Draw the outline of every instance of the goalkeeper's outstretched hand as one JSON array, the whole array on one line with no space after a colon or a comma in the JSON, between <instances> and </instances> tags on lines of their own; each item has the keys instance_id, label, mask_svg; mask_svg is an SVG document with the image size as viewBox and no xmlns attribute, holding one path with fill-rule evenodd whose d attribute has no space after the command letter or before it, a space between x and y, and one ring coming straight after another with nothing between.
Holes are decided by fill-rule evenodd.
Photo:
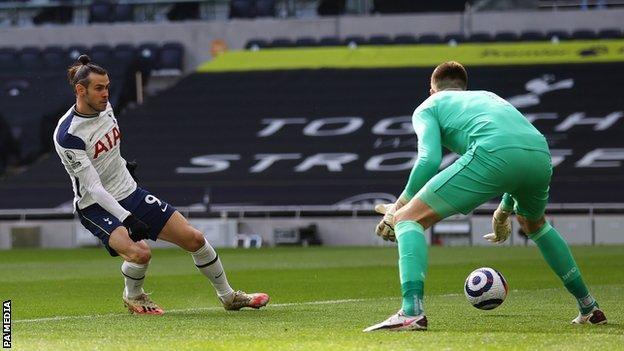
<instances>
[{"instance_id":1,"label":"goalkeeper's outstretched hand","mask_svg":"<svg viewBox=\"0 0 624 351\"><path fill-rule=\"evenodd\" d=\"M494 213L492 219L492 225L493 233L490 233L483 236L486 240L490 241L491 243L500 244L507 240L510 235L512 230L510 217L511 213L510 211L505 211L499 207Z\"/></svg>"},{"instance_id":2,"label":"goalkeeper's outstretched hand","mask_svg":"<svg viewBox=\"0 0 624 351\"><path fill-rule=\"evenodd\" d=\"M376 234L381 237L383 240L396 242L396 238L394 228L394 215L396 211L407 204L410 201L402 195L401 195L395 203L387 204L379 204L374 207L376 212L384 215L384 216L377 226L376 229Z\"/></svg>"},{"instance_id":3,"label":"goalkeeper's outstretched hand","mask_svg":"<svg viewBox=\"0 0 624 351\"><path fill-rule=\"evenodd\" d=\"M396 239L394 229L394 214L396 211L396 205L393 203L389 204L379 204L374 207L376 212L384 215L384 216L377 226L376 229L376 234L384 240L393 242L397 240Z\"/></svg>"}]
</instances>

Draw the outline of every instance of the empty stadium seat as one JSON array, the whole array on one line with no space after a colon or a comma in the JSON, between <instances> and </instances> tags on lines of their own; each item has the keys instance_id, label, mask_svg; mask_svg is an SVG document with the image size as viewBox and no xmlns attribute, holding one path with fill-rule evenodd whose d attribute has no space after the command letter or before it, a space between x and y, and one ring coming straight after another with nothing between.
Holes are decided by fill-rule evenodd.
<instances>
[{"instance_id":1,"label":"empty stadium seat","mask_svg":"<svg viewBox=\"0 0 624 351\"><path fill-rule=\"evenodd\" d=\"M514 32L499 32L494 35L494 41L501 42L514 42L519 40L519 36Z\"/></svg>"},{"instance_id":2,"label":"empty stadium seat","mask_svg":"<svg viewBox=\"0 0 624 351\"><path fill-rule=\"evenodd\" d=\"M323 37L319 39L319 45L322 46L341 46L342 44L339 38L335 37Z\"/></svg>"},{"instance_id":3,"label":"empty stadium seat","mask_svg":"<svg viewBox=\"0 0 624 351\"><path fill-rule=\"evenodd\" d=\"M602 39L617 39L622 38L622 32L620 29L614 28L610 28L608 29L604 29L599 31L598 33L598 37Z\"/></svg>"},{"instance_id":4,"label":"empty stadium seat","mask_svg":"<svg viewBox=\"0 0 624 351\"><path fill-rule=\"evenodd\" d=\"M269 45L267 41L263 39L251 39L246 43L245 48L247 49L251 49L256 50L261 48L265 48L269 47Z\"/></svg>"},{"instance_id":5,"label":"empty stadium seat","mask_svg":"<svg viewBox=\"0 0 624 351\"><path fill-rule=\"evenodd\" d=\"M90 53L90 57L93 62L103 67L109 67L112 63L112 49L109 45L105 44L98 44L91 47Z\"/></svg>"},{"instance_id":6,"label":"empty stadium seat","mask_svg":"<svg viewBox=\"0 0 624 351\"><path fill-rule=\"evenodd\" d=\"M442 43L443 41L442 37L440 35L433 33L426 33L418 37L418 42L422 44L435 44Z\"/></svg>"},{"instance_id":7,"label":"empty stadium seat","mask_svg":"<svg viewBox=\"0 0 624 351\"><path fill-rule=\"evenodd\" d=\"M11 71L16 69L18 65L17 55L17 51L13 48L0 48L0 71Z\"/></svg>"},{"instance_id":8,"label":"empty stadium seat","mask_svg":"<svg viewBox=\"0 0 624 351\"><path fill-rule=\"evenodd\" d=\"M182 71L183 66L184 48L181 43L165 43L161 48L158 54L158 60L156 64L156 68L160 70L177 70Z\"/></svg>"},{"instance_id":9,"label":"empty stadium seat","mask_svg":"<svg viewBox=\"0 0 624 351\"><path fill-rule=\"evenodd\" d=\"M255 8L253 0L230 0L229 18L251 18L255 17Z\"/></svg>"},{"instance_id":10,"label":"empty stadium seat","mask_svg":"<svg viewBox=\"0 0 624 351\"><path fill-rule=\"evenodd\" d=\"M282 48L293 47L294 43L290 38L286 38L282 37L280 38L276 38L271 41L269 45L271 47L278 48Z\"/></svg>"},{"instance_id":11,"label":"empty stadium seat","mask_svg":"<svg viewBox=\"0 0 624 351\"><path fill-rule=\"evenodd\" d=\"M77 60L80 55L84 54L89 55L90 53L86 46L78 45L71 45L73 46L69 46L66 52L69 60L72 64L73 63Z\"/></svg>"},{"instance_id":12,"label":"empty stadium seat","mask_svg":"<svg viewBox=\"0 0 624 351\"><path fill-rule=\"evenodd\" d=\"M410 34L399 34L394 37L393 42L394 44L403 45L415 44L418 42L415 36Z\"/></svg>"},{"instance_id":13,"label":"empty stadium seat","mask_svg":"<svg viewBox=\"0 0 624 351\"><path fill-rule=\"evenodd\" d=\"M256 16L259 17L274 17L276 12L276 1L274 0L256 0Z\"/></svg>"},{"instance_id":14,"label":"empty stadium seat","mask_svg":"<svg viewBox=\"0 0 624 351\"><path fill-rule=\"evenodd\" d=\"M466 38L463 34L459 33L450 33L446 35L445 35L443 39L444 44L445 43L449 43L453 42L458 43L466 42Z\"/></svg>"},{"instance_id":15,"label":"empty stadium seat","mask_svg":"<svg viewBox=\"0 0 624 351\"><path fill-rule=\"evenodd\" d=\"M368 43L366 39L362 36L354 35L353 36L349 36L345 37L343 41L342 41L344 45L364 45Z\"/></svg>"},{"instance_id":16,"label":"empty stadium seat","mask_svg":"<svg viewBox=\"0 0 624 351\"><path fill-rule=\"evenodd\" d=\"M62 47L58 46L51 46L43 49L41 53L44 67L49 68L55 68L53 69L63 68L69 65L70 63L68 59L66 51Z\"/></svg>"},{"instance_id":17,"label":"empty stadium seat","mask_svg":"<svg viewBox=\"0 0 624 351\"><path fill-rule=\"evenodd\" d=\"M275 16L276 10L276 5L275 0L230 0L230 7L229 18L244 18L267 17L271 17Z\"/></svg>"},{"instance_id":18,"label":"empty stadium seat","mask_svg":"<svg viewBox=\"0 0 624 351\"><path fill-rule=\"evenodd\" d=\"M346 5L346 0L319 0L317 10L318 15L323 16L334 16L341 15L345 13Z\"/></svg>"},{"instance_id":19,"label":"empty stadium seat","mask_svg":"<svg viewBox=\"0 0 624 351\"><path fill-rule=\"evenodd\" d=\"M369 37L368 43L371 45L385 45L392 44L392 40L389 36L381 34L377 34L379 35L373 35Z\"/></svg>"},{"instance_id":20,"label":"empty stadium seat","mask_svg":"<svg viewBox=\"0 0 624 351\"><path fill-rule=\"evenodd\" d=\"M18 55L19 59L19 63L22 68L28 70L35 70L43 68L43 63L40 50L36 47L24 47L19 51Z\"/></svg>"},{"instance_id":21,"label":"empty stadium seat","mask_svg":"<svg viewBox=\"0 0 624 351\"><path fill-rule=\"evenodd\" d=\"M114 17L114 6L111 2L104 0L95 0L89 7L89 23L106 23L111 22Z\"/></svg>"},{"instance_id":22,"label":"empty stadium seat","mask_svg":"<svg viewBox=\"0 0 624 351\"><path fill-rule=\"evenodd\" d=\"M594 31L589 29L577 29L579 30L574 30L571 35L572 39L585 40L589 40L596 39L598 34Z\"/></svg>"},{"instance_id":23,"label":"empty stadium seat","mask_svg":"<svg viewBox=\"0 0 624 351\"><path fill-rule=\"evenodd\" d=\"M318 46L318 42L315 38L309 37L303 37L296 39L294 43L294 46L299 47L311 47Z\"/></svg>"},{"instance_id":24,"label":"empty stadium seat","mask_svg":"<svg viewBox=\"0 0 624 351\"><path fill-rule=\"evenodd\" d=\"M525 31L520 34L519 39L523 41L541 41L546 40L546 36L543 32L535 31Z\"/></svg>"},{"instance_id":25,"label":"empty stadium seat","mask_svg":"<svg viewBox=\"0 0 624 351\"><path fill-rule=\"evenodd\" d=\"M492 42L493 38L491 34L490 33L482 32L478 32L470 35L468 39L469 42Z\"/></svg>"},{"instance_id":26,"label":"empty stadium seat","mask_svg":"<svg viewBox=\"0 0 624 351\"><path fill-rule=\"evenodd\" d=\"M116 45L113 49L112 55L115 62L121 63L125 65L129 65L134 63L136 59L136 51L135 47L131 44L120 44Z\"/></svg>"},{"instance_id":27,"label":"empty stadium seat","mask_svg":"<svg viewBox=\"0 0 624 351\"><path fill-rule=\"evenodd\" d=\"M122 3L119 3L114 5L113 20L116 22L130 22L134 21L134 5Z\"/></svg>"},{"instance_id":28,"label":"empty stadium seat","mask_svg":"<svg viewBox=\"0 0 624 351\"><path fill-rule=\"evenodd\" d=\"M157 60L158 50L159 48L157 44L153 43L144 43L139 45L137 49L137 55L139 59L142 68L149 70L153 69Z\"/></svg>"},{"instance_id":29,"label":"empty stadium seat","mask_svg":"<svg viewBox=\"0 0 624 351\"><path fill-rule=\"evenodd\" d=\"M570 39L570 35L567 31L563 30L551 30L546 33L547 40L555 40L553 39L561 40L565 40Z\"/></svg>"}]
</instances>

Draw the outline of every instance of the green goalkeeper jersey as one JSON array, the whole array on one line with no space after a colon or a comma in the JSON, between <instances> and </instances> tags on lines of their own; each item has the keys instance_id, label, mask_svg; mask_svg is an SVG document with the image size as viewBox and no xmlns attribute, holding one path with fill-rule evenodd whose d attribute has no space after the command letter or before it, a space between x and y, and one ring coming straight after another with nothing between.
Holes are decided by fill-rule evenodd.
<instances>
[{"instance_id":1,"label":"green goalkeeper jersey","mask_svg":"<svg viewBox=\"0 0 624 351\"><path fill-rule=\"evenodd\" d=\"M415 109L412 120L414 128L418 138L418 159L413 169L404 193L409 198L413 197L431 177L435 175L440 165L443 147L461 155L465 154L468 150L479 147L489 152L507 148L518 148L549 153L547 142L542 134L512 105L492 92L484 91L440 91L432 95Z\"/></svg>"}]
</instances>

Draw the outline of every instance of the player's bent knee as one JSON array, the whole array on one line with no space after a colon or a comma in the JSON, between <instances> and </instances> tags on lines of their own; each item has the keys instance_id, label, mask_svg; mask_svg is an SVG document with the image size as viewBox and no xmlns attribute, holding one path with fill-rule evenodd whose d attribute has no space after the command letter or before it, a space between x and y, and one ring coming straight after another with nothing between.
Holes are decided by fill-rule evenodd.
<instances>
[{"instance_id":1,"label":"player's bent knee","mask_svg":"<svg viewBox=\"0 0 624 351\"><path fill-rule=\"evenodd\" d=\"M193 234L190 246L191 246L189 251L196 251L200 249L205 245L206 241L202 233L194 228L193 229Z\"/></svg>"},{"instance_id":2,"label":"player's bent knee","mask_svg":"<svg viewBox=\"0 0 624 351\"><path fill-rule=\"evenodd\" d=\"M400 221L416 221L425 229L430 227L441 219L440 217L434 210L421 200L417 199L413 199L412 201L405 206L401 208L395 213L394 217L394 221L395 225Z\"/></svg>"},{"instance_id":3,"label":"player's bent knee","mask_svg":"<svg viewBox=\"0 0 624 351\"><path fill-rule=\"evenodd\" d=\"M137 249L132 251L132 253L128 255L129 260L134 263L142 264L146 264L150 261L151 257L151 251L148 249L141 248L137 246Z\"/></svg>"},{"instance_id":4,"label":"player's bent knee","mask_svg":"<svg viewBox=\"0 0 624 351\"><path fill-rule=\"evenodd\" d=\"M523 233L528 236L531 233L533 233L540 229L544 224L545 222L545 217L543 216L537 220L530 220L525 217L518 215L517 218L520 225Z\"/></svg>"}]
</instances>

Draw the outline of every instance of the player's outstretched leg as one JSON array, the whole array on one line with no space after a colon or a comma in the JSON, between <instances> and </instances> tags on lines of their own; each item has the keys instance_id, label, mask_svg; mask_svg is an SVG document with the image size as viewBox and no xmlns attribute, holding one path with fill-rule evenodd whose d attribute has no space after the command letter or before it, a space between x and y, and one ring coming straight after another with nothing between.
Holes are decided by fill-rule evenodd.
<instances>
[{"instance_id":1,"label":"player's outstretched leg","mask_svg":"<svg viewBox=\"0 0 624 351\"><path fill-rule=\"evenodd\" d=\"M222 264L216 251L204 237L202 233L190 225L186 219L177 211L171 217L157 238L174 243L190 253L196 266L201 273L208 278L216 291L219 298L226 310L238 310L244 307L258 309L268 304L270 297L264 293L258 293L248 294L242 291L234 291L231 287L228 281Z\"/></svg>"},{"instance_id":2,"label":"player's outstretched leg","mask_svg":"<svg viewBox=\"0 0 624 351\"><path fill-rule=\"evenodd\" d=\"M531 229L532 228L539 228L533 232L529 231L528 237L535 242L547 263L561 280L566 288L576 299L579 311L579 315L571 321L574 324L606 324L607 320L605 315L599 308L598 304L591 294L581 275L580 270L574 259L567 243L556 229L542 219L540 221L531 223L519 216L519 220L523 228Z\"/></svg>"},{"instance_id":3,"label":"player's outstretched leg","mask_svg":"<svg viewBox=\"0 0 624 351\"><path fill-rule=\"evenodd\" d=\"M226 310L238 310L244 307L248 307L257 309L266 305L269 301L269 296L264 293L260 293L248 294L242 291L234 291L230 286L218 255L209 243L202 237L204 244L200 249L191 253L196 266L210 281L215 289L220 300Z\"/></svg>"},{"instance_id":4,"label":"player's outstretched leg","mask_svg":"<svg viewBox=\"0 0 624 351\"><path fill-rule=\"evenodd\" d=\"M124 259L121 269L125 284L122 299L125 307L133 314L148 315L160 315L164 314L163 309L154 302L151 299L143 290L143 285L151 257L151 252L149 247L144 241L134 242L129 238L127 231L124 227L119 227L111 233L108 244L113 249Z\"/></svg>"},{"instance_id":5,"label":"player's outstretched leg","mask_svg":"<svg viewBox=\"0 0 624 351\"><path fill-rule=\"evenodd\" d=\"M424 235L424 228L418 222L411 220L399 221L395 226L395 230L399 252L399 266L402 296L402 306L401 310L384 321L364 329L364 332L383 330L401 331L406 330L426 330L428 322L423 309L424 281L428 263L427 250L427 244Z\"/></svg>"}]
</instances>

